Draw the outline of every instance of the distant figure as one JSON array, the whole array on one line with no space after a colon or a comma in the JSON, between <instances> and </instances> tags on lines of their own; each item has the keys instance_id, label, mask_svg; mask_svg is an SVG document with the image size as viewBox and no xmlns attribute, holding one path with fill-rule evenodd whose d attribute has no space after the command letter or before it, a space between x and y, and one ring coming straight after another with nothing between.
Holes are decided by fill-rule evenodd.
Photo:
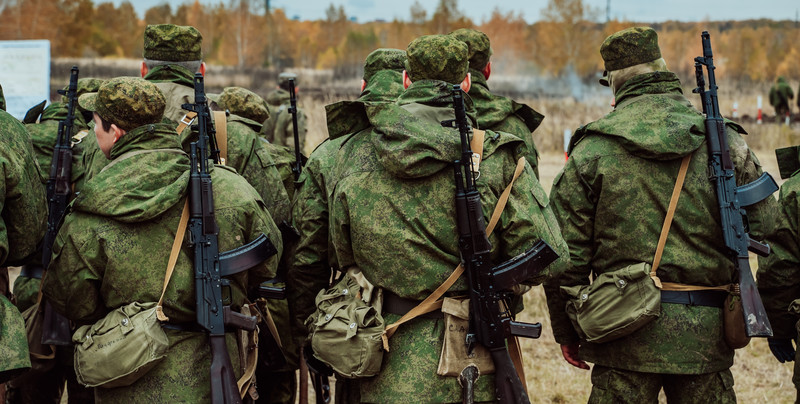
<instances>
[{"instance_id":1,"label":"distant figure","mask_svg":"<svg viewBox=\"0 0 800 404\"><path fill-rule=\"evenodd\" d=\"M770 90L769 97L770 104L775 108L776 118L779 122L784 117L788 117L791 113L791 101L794 97L793 91L784 77L780 76Z\"/></svg>"},{"instance_id":2,"label":"distant figure","mask_svg":"<svg viewBox=\"0 0 800 404\"><path fill-rule=\"evenodd\" d=\"M278 88L267 95L266 99L271 117L265 122L261 133L269 142L278 145L294 148L293 124L291 115L289 112L290 101L289 86L289 79L295 79L295 86L298 83L296 74L285 72L279 75L278 80ZM298 138L301 152L303 151L307 131L306 116L302 109L298 107L297 112Z\"/></svg>"}]
</instances>

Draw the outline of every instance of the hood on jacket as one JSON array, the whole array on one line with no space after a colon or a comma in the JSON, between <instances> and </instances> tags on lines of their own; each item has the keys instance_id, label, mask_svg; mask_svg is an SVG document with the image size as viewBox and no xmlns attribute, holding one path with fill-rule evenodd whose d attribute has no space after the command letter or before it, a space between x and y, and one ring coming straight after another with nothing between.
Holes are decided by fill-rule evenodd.
<instances>
[{"instance_id":1,"label":"hood on jacket","mask_svg":"<svg viewBox=\"0 0 800 404\"><path fill-rule=\"evenodd\" d=\"M72 209L96 215L111 217L115 220L127 223L143 222L156 218L181 201L187 191L190 163L188 156L182 151L176 134L171 126L163 124L141 126L125 134L113 147L111 153L112 161L99 173L86 182L82 190L73 202Z\"/></svg>"},{"instance_id":2,"label":"hood on jacket","mask_svg":"<svg viewBox=\"0 0 800 404\"><path fill-rule=\"evenodd\" d=\"M342 101L325 106L328 131L330 139L335 139L344 135L355 133L368 128L370 124L365 108L365 103L394 103L403 92L402 73L390 70L385 70L374 73L357 101Z\"/></svg>"},{"instance_id":3,"label":"hood on jacket","mask_svg":"<svg viewBox=\"0 0 800 404\"><path fill-rule=\"evenodd\" d=\"M461 157L461 140L457 129L443 127L440 122L454 119L454 114L450 84L440 81L423 80L412 83L396 104L366 104L366 113L373 128L370 140L378 155L383 166L396 177L409 179L427 177L445 169L450 169L454 161ZM489 156L502 145L522 141L514 136L498 134L488 131L484 143L484 158ZM475 124L471 99L465 94L464 99L471 126Z\"/></svg>"},{"instance_id":4,"label":"hood on jacket","mask_svg":"<svg viewBox=\"0 0 800 404\"><path fill-rule=\"evenodd\" d=\"M583 136L595 134L617 138L626 150L639 157L660 160L670 160L682 157L693 152L702 145L705 140L704 118L683 95L679 80L675 74L670 72L653 72L634 77L626 82L617 92L616 108L600 120L587 124L579 130ZM578 141L580 136L575 136Z\"/></svg>"},{"instance_id":5,"label":"hood on jacket","mask_svg":"<svg viewBox=\"0 0 800 404\"><path fill-rule=\"evenodd\" d=\"M478 122L479 128L490 128L499 124L511 115L517 115L525 124L531 133L535 131L540 125L545 116L526 105L518 103L509 98L504 97L491 93L488 87L487 81L482 72L470 68L472 80L472 86L469 93L470 97L475 100L476 117Z\"/></svg>"}]
</instances>

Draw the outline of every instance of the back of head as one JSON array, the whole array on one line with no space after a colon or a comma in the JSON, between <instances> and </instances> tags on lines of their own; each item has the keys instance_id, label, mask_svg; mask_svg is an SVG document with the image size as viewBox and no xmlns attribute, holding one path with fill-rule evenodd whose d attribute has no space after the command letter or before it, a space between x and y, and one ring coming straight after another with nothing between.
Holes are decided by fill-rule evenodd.
<instances>
[{"instance_id":1,"label":"back of head","mask_svg":"<svg viewBox=\"0 0 800 404\"><path fill-rule=\"evenodd\" d=\"M96 93L89 93L82 95L79 99L80 106L89 111L95 112L105 121L127 131L146 125L158 123L161 121L166 104L165 98L157 86L143 79L135 77L119 77L105 81Z\"/></svg>"},{"instance_id":2,"label":"back of head","mask_svg":"<svg viewBox=\"0 0 800 404\"><path fill-rule=\"evenodd\" d=\"M600 48L600 54L604 61L605 72L601 84L608 86L612 80L615 91L626 81L633 76L654 71L666 71L666 64L663 60L659 46L657 33L651 27L633 27L616 32L605 39ZM611 79L612 75L617 77Z\"/></svg>"},{"instance_id":3,"label":"back of head","mask_svg":"<svg viewBox=\"0 0 800 404\"><path fill-rule=\"evenodd\" d=\"M454 37L447 35L426 35L416 39L409 44L406 51L408 59L406 69L411 80L415 81L428 79L444 81L451 84L461 83L468 73L468 49L467 45Z\"/></svg>"},{"instance_id":4,"label":"back of head","mask_svg":"<svg viewBox=\"0 0 800 404\"><path fill-rule=\"evenodd\" d=\"M490 44L490 40L486 34L478 30L467 28L461 28L450 33L450 34L467 45L469 49L469 68L475 70L482 71L487 65L493 53Z\"/></svg>"},{"instance_id":5,"label":"back of head","mask_svg":"<svg viewBox=\"0 0 800 404\"><path fill-rule=\"evenodd\" d=\"M165 64L180 64L193 72L198 70L202 59L202 35L196 28L189 26L180 26L172 24L147 25L144 34L144 47L143 56L149 68Z\"/></svg>"},{"instance_id":6,"label":"back of head","mask_svg":"<svg viewBox=\"0 0 800 404\"><path fill-rule=\"evenodd\" d=\"M297 75L295 73L287 72L283 72L278 75L278 86L282 89L289 91L289 83L290 79L294 79L295 85L298 85Z\"/></svg>"},{"instance_id":7,"label":"back of head","mask_svg":"<svg viewBox=\"0 0 800 404\"><path fill-rule=\"evenodd\" d=\"M407 60L405 51L399 49L383 48L379 48L369 54L365 60L363 79L369 83L370 79L377 73L381 71L389 70L401 73L405 68L406 62Z\"/></svg>"},{"instance_id":8,"label":"back of head","mask_svg":"<svg viewBox=\"0 0 800 404\"><path fill-rule=\"evenodd\" d=\"M217 103L220 108L227 110L232 114L240 116L261 123L268 119L270 115L264 99L257 94L251 91L241 87L226 87L218 97Z\"/></svg>"}]
</instances>

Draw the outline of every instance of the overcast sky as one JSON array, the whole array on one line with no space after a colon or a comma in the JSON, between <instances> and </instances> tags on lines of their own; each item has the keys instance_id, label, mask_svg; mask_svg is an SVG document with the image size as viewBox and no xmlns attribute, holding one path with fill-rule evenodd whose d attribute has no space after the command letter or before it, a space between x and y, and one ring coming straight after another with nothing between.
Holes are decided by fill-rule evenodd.
<instances>
[{"instance_id":1,"label":"overcast sky","mask_svg":"<svg viewBox=\"0 0 800 404\"><path fill-rule=\"evenodd\" d=\"M602 20L605 20L606 8L610 3L610 18L638 22L659 22L668 20L689 21L716 20L739 20L765 18L777 20L796 20L800 4L797 0L638 0L584 0L584 3L601 10ZM282 8L290 18L309 20L323 19L329 5L343 6L348 17L356 17L360 23L378 19L389 20L397 19L408 20L410 16L409 10L415 0L270 0L271 8ZM547 0L510 0L498 1L476 0L458 0L459 9L477 23L487 19L496 7L503 12L511 11L518 12L529 22L540 20L540 11L547 4ZM176 6L193 0L136 0L131 2L142 17L145 10L155 5L166 3ZM428 17L434 13L438 0L421 0L420 2L428 11ZM211 0L199 0L204 4L228 3L231 1ZM116 5L121 4L125 0L112 0ZM98 4L104 0L95 0Z\"/></svg>"}]
</instances>

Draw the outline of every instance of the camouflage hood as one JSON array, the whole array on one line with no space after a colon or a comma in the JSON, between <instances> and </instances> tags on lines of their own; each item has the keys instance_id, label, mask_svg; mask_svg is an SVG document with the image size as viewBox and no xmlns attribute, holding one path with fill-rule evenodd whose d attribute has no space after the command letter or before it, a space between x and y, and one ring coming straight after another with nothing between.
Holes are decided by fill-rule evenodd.
<instances>
[{"instance_id":1,"label":"camouflage hood","mask_svg":"<svg viewBox=\"0 0 800 404\"><path fill-rule=\"evenodd\" d=\"M290 101L290 95L288 91L280 89L270 92L265 99L268 104L272 106L279 106Z\"/></svg>"},{"instance_id":2,"label":"camouflage hood","mask_svg":"<svg viewBox=\"0 0 800 404\"><path fill-rule=\"evenodd\" d=\"M166 82L180 84L194 88L194 73L180 65L174 64L167 64L154 67L153 69L149 70L143 79L156 83Z\"/></svg>"},{"instance_id":3,"label":"camouflage hood","mask_svg":"<svg viewBox=\"0 0 800 404\"><path fill-rule=\"evenodd\" d=\"M369 127L370 123L365 111L365 103L393 103L403 92L402 73L390 70L383 70L373 74L357 101L342 101L325 106L328 131L330 139L335 139L344 135L355 133Z\"/></svg>"},{"instance_id":4,"label":"camouflage hood","mask_svg":"<svg viewBox=\"0 0 800 404\"><path fill-rule=\"evenodd\" d=\"M633 154L643 158L661 160L670 160L682 157L692 152L701 146L705 140L704 118L683 95L679 80L675 74L670 72L654 72L637 76L629 80L616 92L616 109L604 117L577 130L570 149L584 136L599 135L617 138L624 148Z\"/></svg>"},{"instance_id":5,"label":"camouflage hood","mask_svg":"<svg viewBox=\"0 0 800 404\"><path fill-rule=\"evenodd\" d=\"M67 103L57 102L53 102L43 110L40 122L49 121L58 121L66 119L68 111ZM74 127L74 132L88 128L88 124L84 119L82 114L77 111L77 108L74 115L75 116Z\"/></svg>"},{"instance_id":6,"label":"camouflage hood","mask_svg":"<svg viewBox=\"0 0 800 404\"><path fill-rule=\"evenodd\" d=\"M178 138L171 126L163 124L141 126L125 134L113 147L111 151L112 162L98 174L87 181L82 191L75 200L71 209L96 215L113 217L117 221L128 223L144 222L158 217L181 200L187 191L189 175L189 158L181 150ZM142 154L131 155L131 151Z\"/></svg>"},{"instance_id":7,"label":"camouflage hood","mask_svg":"<svg viewBox=\"0 0 800 404\"><path fill-rule=\"evenodd\" d=\"M491 128L497 126L509 116L516 113L524 122L530 132L535 131L544 119L543 115L526 105L518 103L508 98L492 94L489 90L486 79L482 72L470 68L472 83L469 94L471 98L475 99L476 116L479 128Z\"/></svg>"},{"instance_id":8,"label":"camouflage hood","mask_svg":"<svg viewBox=\"0 0 800 404\"><path fill-rule=\"evenodd\" d=\"M422 80L413 83L399 98L396 104L371 104L366 106L367 117L374 128L371 141L384 167L395 176L401 178L418 178L430 176L444 169L450 169L454 160L460 158L461 144L459 134L455 129L442 127L440 121L454 118L451 90L452 86L446 82L433 80ZM513 142L523 143L513 136L501 136L497 141L487 142L484 147L484 156L490 155L501 145ZM474 126L474 111L471 99L466 95L464 98L470 122ZM487 138L491 138L492 134L487 134Z\"/></svg>"}]
</instances>

